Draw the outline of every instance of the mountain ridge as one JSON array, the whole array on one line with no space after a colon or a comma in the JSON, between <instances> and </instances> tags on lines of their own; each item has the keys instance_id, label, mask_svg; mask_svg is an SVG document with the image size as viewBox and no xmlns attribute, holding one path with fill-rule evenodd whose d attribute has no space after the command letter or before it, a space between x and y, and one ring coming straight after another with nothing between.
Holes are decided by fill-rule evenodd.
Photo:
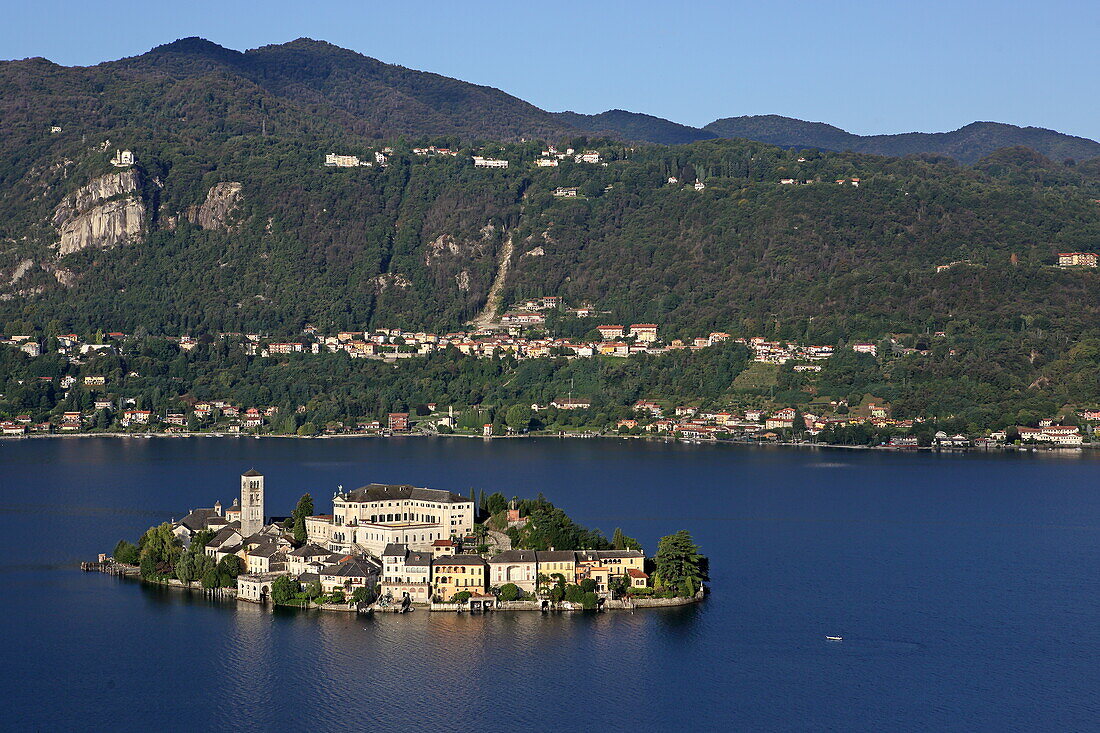
<instances>
[{"instance_id":1,"label":"mountain ridge","mask_svg":"<svg viewBox=\"0 0 1100 733\"><path fill-rule=\"evenodd\" d=\"M871 135L856 135L828 123L812 122L776 115L756 115L718 119L702 128L722 137L751 139L790 148L816 148L841 152L849 151L897 157L916 154L937 154L946 155L967 164L973 163L998 149L1023 145L1051 158L1085 160L1100 157L1100 143L1089 139L1035 126L1023 127L1000 122L976 121L952 131L931 133L919 132Z\"/></svg>"},{"instance_id":2,"label":"mountain ridge","mask_svg":"<svg viewBox=\"0 0 1100 733\"><path fill-rule=\"evenodd\" d=\"M255 94L257 88L274 97L269 106L290 105L307 108L292 115L299 125L310 127L309 117L328 116L324 128L331 132L332 125L373 139L402 136L457 136L467 139L519 140L592 134L672 146L716 138L742 138L785 147L857 152L896 157L911 155L944 155L969 165L1001 148L1026 146L1052 159L1100 159L1100 142L1039 127L976 120L953 131L858 135L831 124L771 114L725 117L699 128L645 113L614 108L597 114L547 111L500 89L390 63L325 41L305 37L238 51L194 35L157 46L144 53L88 66L63 66L41 57L0 62L0 77L46 75L45 84L61 85L57 95L72 94L84 83L88 97L101 85L133 79L134 75L151 74L185 85L210 74L231 77L226 83L244 85L240 92ZM139 117L143 110L128 111Z\"/></svg>"}]
</instances>

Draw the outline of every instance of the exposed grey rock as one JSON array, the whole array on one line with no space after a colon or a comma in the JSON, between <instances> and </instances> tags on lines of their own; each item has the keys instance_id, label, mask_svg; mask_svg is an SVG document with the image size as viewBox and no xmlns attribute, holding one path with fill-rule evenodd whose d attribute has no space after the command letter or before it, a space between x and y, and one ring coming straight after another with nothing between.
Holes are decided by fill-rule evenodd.
<instances>
[{"instance_id":1,"label":"exposed grey rock","mask_svg":"<svg viewBox=\"0 0 1100 733\"><path fill-rule=\"evenodd\" d=\"M62 256L90 248L104 249L142 240L145 233L146 208L140 196L140 177L136 170L127 170L101 176L64 198L55 209L52 219L60 234L57 253Z\"/></svg>"},{"instance_id":2,"label":"exposed grey rock","mask_svg":"<svg viewBox=\"0 0 1100 733\"><path fill-rule=\"evenodd\" d=\"M236 182L221 182L211 187L203 204L197 207L191 206L187 212L187 218L190 222L199 226L204 229L228 229L230 219L237 210L241 202L242 183Z\"/></svg>"}]
</instances>

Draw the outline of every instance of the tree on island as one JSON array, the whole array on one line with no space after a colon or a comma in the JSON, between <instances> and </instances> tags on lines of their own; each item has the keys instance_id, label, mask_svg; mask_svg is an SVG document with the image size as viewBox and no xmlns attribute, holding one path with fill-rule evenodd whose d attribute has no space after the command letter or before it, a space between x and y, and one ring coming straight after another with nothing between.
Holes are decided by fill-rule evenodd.
<instances>
[{"instance_id":1,"label":"tree on island","mask_svg":"<svg viewBox=\"0 0 1100 733\"><path fill-rule=\"evenodd\" d=\"M625 535L620 528L615 528L611 542L612 548L616 550L633 550L642 551L642 546L638 541Z\"/></svg>"},{"instance_id":2,"label":"tree on island","mask_svg":"<svg viewBox=\"0 0 1100 733\"><path fill-rule=\"evenodd\" d=\"M352 593L351 600L358 604L367 603L365 604L373 603L376 598L375 592L370 588L364 586L358 588Z\"/></svg>"},{"instance_id":3,"label":"tree on island","mask_svg":"<svg viewBox=\"0 0 1100 733\"><path fill-rule=\"evenodd\" d=\"M237 555L226 555L217 563L216 570L217 571L220 585L226 587L231 587L235 586L235 580L243 570L242 560Z\"/></svg>"},{"instance_id":4,"label":"tree on island","mask_svg":"<svg viewBox=\"0 0 1100 733\"><path fill-rule=\"evenodd\" d=\"M297 580L289 576L284 575L276 578L271 587L271 598L276 605L281 605L285 604L294 598L300 591L300 585Z\"/></svg>"},{"instance_id":5,"label":"tree on island","mask_svg":"<svg viewBox=\"0 0 1100 733\"><path fill-rule=\"evenodd\" d=\"M308 539L305 524L305 519L314 514L314 504L311 494L306 493L299 500L288 521L289 527L292 529L295 541L298 545L304 545Z\"/></svg>"},{"instance_id":6,"label":"tree on island","mask_svg":"<svg viewBox=\"0 0 1100 733\"><path fill-rule=\"evenodd\" d=\"M172 571L176 559L181 551L181 543L178 537L173 533L171 524L165 522L146 531L139 541L142 575L148 577L157 574L166 575ZM146 572L151 568L153 572Z\"/></svg>"},{"instance_id":7,"label":"tree on island","mask_svg":"<svg viewBox=\"0 0 1100 733\"><path fill-rule=\"evenodd\" d=\"M113 552L113 557L116 562L131 565L136 565L140 561L139 550L137 546L125 540L120 540Z\"/></svg>"},{"instance_id":8,"label":"tree on island","mask_svg":"<svg viewBox=\"0 0 1100 733\"><path fill-rule=\"evenodd\" d=\"M180 554L174 565L175 576L183 583L188 584L195 579L195 564L193 554L186 552Z\"/></svg>"},{"instance_id":9,"label":"tree on island","mask_svg":"<svg viewBox=\"0 0 1100 733\"><path fill-rule=\"evenodd\" d=\"M704 581L709 580L707 558L699 553L699 549L686 529L662 538L659 542L655 559L656 569L655 586L674 590L689 597L694 594Z\"/></svg>"},{"instance_id":10,"label":"tree on island","mask_svg":"<svg viewBox=\"0 0 1100 733\"><path fill-rule=\"evenodd\" d=\"M212 567L204 572L201 578L201 584L204 589L213 589L219 587L219 580L217 571Z\"/></svg>"}]
</instances>

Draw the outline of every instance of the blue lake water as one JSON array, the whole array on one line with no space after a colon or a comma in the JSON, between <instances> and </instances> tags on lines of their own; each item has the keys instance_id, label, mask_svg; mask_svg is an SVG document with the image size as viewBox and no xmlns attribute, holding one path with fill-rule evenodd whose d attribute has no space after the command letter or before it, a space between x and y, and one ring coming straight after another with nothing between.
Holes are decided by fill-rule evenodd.
<instances>
[{"instance_id":1,"label":"blue lake water","mask_svg":"<svg viewBox=\"0 0 1100 733\"><path fill-rule=\"evenodd\" d=\"M249 729L620 730L1086 730L1100 725L1100 460L1087 454L945 455L673 445L611 440L312 439L81 439L0 442L0 574L5 592L0 632L1 728L8 729L214 730ZM253 466L267 475L267 512L285 515L305 490L327 511L333 490L375 481L412 483L465 492L471 487L530 497L540 491L582 523L635 536L652 552L659 536L687 528L711 559L713 594L696 608L594 615L503 614L479 616L426 613L372 619L267 610L248 604L222 603L78 570L76 565L157 523L234 496L240 472Z\"/></svg>"}]
</instances>

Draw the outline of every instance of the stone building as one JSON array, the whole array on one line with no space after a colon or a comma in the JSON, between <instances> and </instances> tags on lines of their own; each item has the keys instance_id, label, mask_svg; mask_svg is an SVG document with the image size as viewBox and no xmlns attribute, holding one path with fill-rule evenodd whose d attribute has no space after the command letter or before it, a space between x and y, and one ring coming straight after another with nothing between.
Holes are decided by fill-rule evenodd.
<instances>
[{"instance_id":1,"label":"stone building","mask_svg":"<svg viewBox=\"0 0 1100 733\"><path fill-rule=\"evenodd\" d=\"M535 551L529 550L508 550L492 557L488 560L490 575L489 586L498 587L508 583L514 584L527 593L534 593L536 589L538 571Z\"/></svg>"},{"instance_id":2,"label":"stone building","mask_svg":"<svg viewBox=\"0 0 1100 733\"><path fill-rule=\"evenodd\" d=\"M367 553L378 557L389 544L402 544L413 550L431 551L436 540L465 535L474 529L474 501L449 491L401 485L372 484L336 495L333 500L333 515L309 517L306 522L308 540L337 553Z\"/></svg>"},{"instance_id":3,"label":"stone building","mask_svg":"<svg viewBox=\"0 0 1100 733\"><path fill-rule=\"evenodd\" d=\"M241 535L247 538L257 533L263 528L265 516L264 509L264 476L253 468L241 475Z\"/></svg>"}]
</instances>

